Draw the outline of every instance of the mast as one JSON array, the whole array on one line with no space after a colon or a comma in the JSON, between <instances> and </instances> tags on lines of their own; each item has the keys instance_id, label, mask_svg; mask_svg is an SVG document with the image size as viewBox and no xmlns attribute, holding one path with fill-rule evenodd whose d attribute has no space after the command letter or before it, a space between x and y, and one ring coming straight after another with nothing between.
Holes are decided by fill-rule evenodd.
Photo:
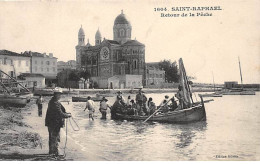
<instances>
[{"instance_id":1,"label":"mast","mask_svg":"<svg viewBox=\"0 0 260 164\"><path fill-rule=\"evenodd\" d=\"M239 67L240 71L240 75L241 81L242 89L243 91L243 84L242 73L241 68L240 59L238 55Z\"/></svg>"},{"instance_id":2,"label":"mast","mask_svg":"<svg viewBox=\"0 0 260 164\"><path fill-rule=\"evenodd\" d=\"M180 79L180 85L182 86L184 95L184 101L190 104L193 104L192 93L190 87L188 83L188 81L186 73L182 59L181 57L179 60Z\"/></svg>"},{"instance_id":3,"label":"mast","mask_svg":"<svg viewBox=\"0 0 260 164\"><path fill-rule=\"evenodd\" d=\"M212 70L213 81L214 91L215 93L215 88L214 75Z\"/></svg>"}]
</instances>

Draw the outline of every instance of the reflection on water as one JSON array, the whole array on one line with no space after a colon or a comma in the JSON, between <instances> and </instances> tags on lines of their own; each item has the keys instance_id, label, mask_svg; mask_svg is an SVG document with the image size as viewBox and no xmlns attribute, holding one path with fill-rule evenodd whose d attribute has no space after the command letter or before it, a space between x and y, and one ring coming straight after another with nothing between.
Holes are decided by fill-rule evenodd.
<instances>
[{"instance_id":1,"label":"reflection on water","mask_svg":"<svg viewBox=\"0 0 260 164\"><path fill-rule=\"evenodd\" d=\"M63 103L68 112L71 112L78 125L80 126L80 131L74 131L69 127L68 132L69 136L73 139L76 145L79 145L78 151L82 151L86 156L86 160L178 160L252 160L259 159L260 145L260 113L258 100L260 96L258 92L256 96L224 96L221 98L214 98L214 101L206 104L207 121L188 124L172 124L153 122L142 123L141 121L118 121L111 120L109 113L106 120L101 120L101 115L98 110L99 103L96 101L96 112L93 121L88 118L88 111L83 111L85 107L85 102L80 102L67 104ZM156 104L160 103L165 94L148 94L147 97L153 97ZM216 155L234 155L238 156L237 158L223 159L216 158ZM116 98L108 97L109 103L111 106Z\"/></svg>"}]
</instances>

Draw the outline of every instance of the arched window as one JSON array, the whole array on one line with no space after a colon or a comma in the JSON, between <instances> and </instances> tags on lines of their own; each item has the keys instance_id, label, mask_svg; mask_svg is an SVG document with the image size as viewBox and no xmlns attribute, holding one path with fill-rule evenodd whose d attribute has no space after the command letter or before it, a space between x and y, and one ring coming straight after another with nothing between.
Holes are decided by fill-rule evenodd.
<instances>
[{"instance_id":1,"label":"arched window","mask_svg":"<svg viewBox=\"0 0 260 164\"><path fill-rule=\"evenodd\" d=\"M125 30L124 29L120 29L120 36L125 36Z\"/></svg>"},{"instance_id":2,"label":"arched window","mask_svg":"<svg viewBox=\"0 0 260 164\"><path fill-rule=\"evenodd\" d=\"M126 34L127 37L130 37L130 29L127 29Z\"/></svg>"},{"instance_id":3,"label":"arched window","mask_svg":"<svg viewBox=\"0 0 260 164\"><path fill-rule=\"evenodd\" d=\"M117 37L117 34L118 32L115 28L114 33L114 37Z\"/></svg>"}]
</instances>

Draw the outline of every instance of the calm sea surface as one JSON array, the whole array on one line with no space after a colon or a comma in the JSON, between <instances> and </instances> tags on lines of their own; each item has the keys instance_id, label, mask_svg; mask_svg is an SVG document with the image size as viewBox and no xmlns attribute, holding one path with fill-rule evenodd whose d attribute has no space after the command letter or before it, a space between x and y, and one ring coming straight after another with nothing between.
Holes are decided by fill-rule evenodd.
<instances>
[{"instance_id":1,"label":"calm sea surface","mask_svg":"<svg viewBox=\"0 0 260 164\"><path fill-rule=\"evenodd\" d=\"M89 120L87 109L84 113L85 102L80 102L67 104L63 103L68 112L71 112L74 118L80 127L80 131L74 131L68 123L68 137L78 146L78 150L82 152L88 160L180 160L260 160L260 102L260 94L259 92L254 96L249 95L239 96L235 95L231 96L227 95L219 98L214 98L214 101L205 104L207 116L207 121L188 124L172 124L152 122L148 122L144 124L140 122L116 121L110 119L110 112L106 120L100 120L101 115L98 110L99 102L96 103L95 121ZM152 97L157 106L161 102L165 94L147 94L147 97ZM111 106L116 98L110 97L108 102ZM65 127L61 133L65 134ZM167 94L172 97L175 94ZM124 95L125 99L129 95ZM130 96L134 98L135 94ZM207 100L212 98L203 98Z\"/></svg>"}]
</instances>

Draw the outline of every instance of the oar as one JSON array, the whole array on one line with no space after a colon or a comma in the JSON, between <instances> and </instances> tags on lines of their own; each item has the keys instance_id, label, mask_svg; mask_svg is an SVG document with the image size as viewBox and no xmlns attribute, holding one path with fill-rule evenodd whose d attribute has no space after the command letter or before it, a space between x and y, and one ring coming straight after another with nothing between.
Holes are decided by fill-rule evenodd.
<instances>
[{"instance_id":1,"label":"oar","mask_svg":"<svg viewBox=\"0 0 260 164\"><path fill-rule=\"evenodd\" d=\"M142 122L145 123L147 121L155 114L163 107L168 104L168 102L172 99L169 99L164 106L160 106L157 110L144 121Z\"/></svg>"}]
</instances>

